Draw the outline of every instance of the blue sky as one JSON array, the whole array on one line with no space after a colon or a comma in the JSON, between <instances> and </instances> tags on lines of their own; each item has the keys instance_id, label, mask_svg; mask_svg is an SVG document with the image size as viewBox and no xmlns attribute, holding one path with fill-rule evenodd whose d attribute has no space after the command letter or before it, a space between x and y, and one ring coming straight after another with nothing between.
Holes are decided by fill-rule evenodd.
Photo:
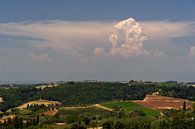
<instances>
[{"instance_id":1,"label":"blue sky","mask_svg":"<svg viewBox=\"0 0 195 129\"><path fill-rule=\"evenodd\" d=\"M166 80L193 81L195 72L195 7L195 0L189 0L121 0L52 0L0 0L0 80L8 80L31 81L36 80L40 81L57 80L87 80L91 79L104 80L127 80L131 79L142 80L155 80L159 81ZM140 41L130 42L134 40L125 41L124 33L133 27ZM128 23L129 28L126 30L122 24ZM132 38L132 32L127 34ZM122 25L122 33L120 33ZM138 29L141 33L137 32Z\"/></svg>"},{"instance_id":2,"label":"blue sky","mask_svg":"<svg viewBox=\"0 0 195 129\"><path fill-rule=\"evenodd\" d=\"M194 0L162 0L125 0L121 1L115 0L78 0L46 0L48 1L42 0L37 1L33 0L0 0L0 18L1 22L10 22L32 20L51 20L55 19L68 20L117 20L122 19L130 17L128 16L134 17L138 20L179 20L195 20L194 14L195 12L194 8L195 2Z\"/></svg>"}]
</instances>

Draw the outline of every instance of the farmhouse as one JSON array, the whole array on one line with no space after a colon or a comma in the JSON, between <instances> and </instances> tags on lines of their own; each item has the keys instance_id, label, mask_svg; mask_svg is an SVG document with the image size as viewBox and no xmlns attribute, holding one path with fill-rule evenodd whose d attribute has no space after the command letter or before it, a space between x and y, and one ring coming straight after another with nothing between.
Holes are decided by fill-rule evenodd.
<instances>
[{"instance_id":1,"label":"farmhouse","mask_svg":"<svg viewBox=\"0 0 195 129\"><path fill-rule=\"evenodd\" d=\"M3 102L3 98L1 96L0 99L0 103Z\"/></svg>"}]
</instances>

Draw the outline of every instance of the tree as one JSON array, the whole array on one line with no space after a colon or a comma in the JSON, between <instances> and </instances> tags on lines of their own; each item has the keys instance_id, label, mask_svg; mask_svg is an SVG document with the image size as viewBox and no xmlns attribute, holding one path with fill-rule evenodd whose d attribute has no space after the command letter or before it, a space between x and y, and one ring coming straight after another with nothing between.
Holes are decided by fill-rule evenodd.
<instances>
[{"instance_id":1,"label":"tree","mask_svg":"<svg viewBox=\"0 0 195 129\"><path fill-rule=\"evenodd\" d=\"M36 124L39 124L39 115L37 115L36 118Z\"/></svg>"},{"instance_id":2,"label":"tree","mask_svg":"<svg viewBox=\"0 0 195 129\"><path fill-rule=\"evenodd\" d=\"M103 129L112 129L113 122L109 121L107 121L102 124Z\"/></svg>"},{"instance_id":3,"label":"tree","mask_svg":"<svg viewBox=\"0 0 195 129\"><path fill-rule=\"evenodd\" d=\"M186 102L184 100L183 105L183 110L186 111Z\"/></svg>"},{"instance_id":4,"label":"tree","mask_svg":"<svg viewBox=\"0 0 195 129\"><path fill-rule=\"evenodd\" d=\"M23 128L23 122L21 118L19 118L16 116L13 120L13 125L16 129L20 129Z\"/></svg>"},{"instance_id":5,"label":"tree","mask_svg":"<svg viewBox=\"0 0 195 129\"><path fill-rule=\"evenodd\" d=\"M188 129L188 124L187 126L186 121L185 112L179 111L181 112L178 112L172 116L172 129Z\"/></svg>"},{"instance_id":6,"label":"tree","mask_svg":"<svg viewBox=\"0 0 195 129\"><path fill-rule=\"evenodd\" d=\"M124 124L118 121L117 123L116 121L116 124L114 126L115 129L122 129L126 126Z\"/></svg>"},{"instance_id":7,"label":"tree","mask_svg":"<svg viewBox=\"0 0 195 129\"><path fill-rule=\"evenodd\" d=\"M91 120L90 123L90 127L94 127L93 128L98 126L98 121L96 120Z\"/></svg>"},{"instance_id":8,"label":"tree","mask_svg":"<svg viewBox=\"0 0 195 129\"><path fill-rule=\"evenodd\" d=\"M194 102L192 106L193 110L194 112L195 110L195 104Z\"/></svg>"},{"instance_id":9,"label":"tree","mask_svg":"<svg viewBox=\"0 0 195 129\"><path fill-rule=\"evenodd\" d=\"M78 121L78 116L73 114L72 115L68 115L66 119L66 122L70 124L75 122Z\"/></svg>"},{"instance_id":10,"label":"tree","mask_svg":"<svg viewBox=\"0 0 195 129\"><path fill-rule=\"evenodd\" d=\"M158 120L157 124L157 128L160 129L169 129L170 127L170 123L166 118L162 118Z\"/></svg>"},{"instance_id":11,"label":"tree","mask_svg":"<svg viewBox=\"0 0 195 129\"><path fill-rule=\"evenodd\" d=\"M71 129L86 129L86 125L83 123L77 122L72 125Z\"/></svg>"}]
</instances>

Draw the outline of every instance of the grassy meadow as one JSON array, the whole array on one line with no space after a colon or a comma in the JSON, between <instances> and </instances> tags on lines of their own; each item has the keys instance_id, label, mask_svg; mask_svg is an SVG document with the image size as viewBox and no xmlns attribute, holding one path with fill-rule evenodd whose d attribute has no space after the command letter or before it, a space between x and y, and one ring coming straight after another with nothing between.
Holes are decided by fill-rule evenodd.
<instances>
[{"instance_id":1,"label":"grassy meadow","mask_svg":"<svg viewBox=\"0 0 195 129\"><path fill-rule=\"evenodd\" d=\"M109 108L117 107L121 107L125 110L123 111L127 113L134 111L141 111L145 113L146 115L159 116L160 114L161 113L152 109L147 108L141 105L135 103L131 101L127 101L121 102L117 101L119 102L112 102L104 103L100 104L102 105Z\"/></svg>"}]
</instances>

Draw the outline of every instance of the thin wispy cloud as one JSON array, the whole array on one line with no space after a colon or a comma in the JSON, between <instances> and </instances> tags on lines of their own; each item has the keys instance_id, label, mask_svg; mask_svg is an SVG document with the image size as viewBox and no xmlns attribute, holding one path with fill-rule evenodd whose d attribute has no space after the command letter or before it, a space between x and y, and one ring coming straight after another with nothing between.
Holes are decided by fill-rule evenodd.
<instances>
[{"instance_id":1,"label":"thin wispy cloud","mask_svg":"<svg viewBox=\"0 0 195 129\"><path fill-rule=\"evenodd\" d=\"M0 26L0 34L8 35L21 36L26 36L41 39L43 39L39 41L39 40L30 41L35 43L29 44L34 48L38 50L43 50L52 49L61 52L65 52L70 55L74 56L80 51L85 51L85 47L89 45L90 46L94 46L93 42L95 41L97 42L101 42L106 39L107 41L107 37L112 31L112 29L110 23L104 22L89 21L89 22L79 22L57 21L39 21L41 22L11 23L1 23Z\"/></svg>"},{"instance_id":2,"label":"thin wispy cloud","mask_svg":"<svg viewBox=\"0 0 195 129\"><path fill-rule=\"evenodd\" d=\"M51 59L48 55L47 53L39 54L30 53L29 55L33 60L42 61L51 61Z\"/></svg>"},{"instance_id":3,"label":"thin wispy cloud","mask_svg":"<svg viewBox=\"0 0 195 129\"><path fill-rule=\"evenodd\" d=\"M144 32L148 34L149 39L159 41L159 40L162 41L162 40L165 41L171 39L169 38L180 37L194 35L195 33L195 22L187 21L168 21L164 20L162 21L150 21L140 22L140 24L142 27Z\"/></svg>"}]
</instances>

